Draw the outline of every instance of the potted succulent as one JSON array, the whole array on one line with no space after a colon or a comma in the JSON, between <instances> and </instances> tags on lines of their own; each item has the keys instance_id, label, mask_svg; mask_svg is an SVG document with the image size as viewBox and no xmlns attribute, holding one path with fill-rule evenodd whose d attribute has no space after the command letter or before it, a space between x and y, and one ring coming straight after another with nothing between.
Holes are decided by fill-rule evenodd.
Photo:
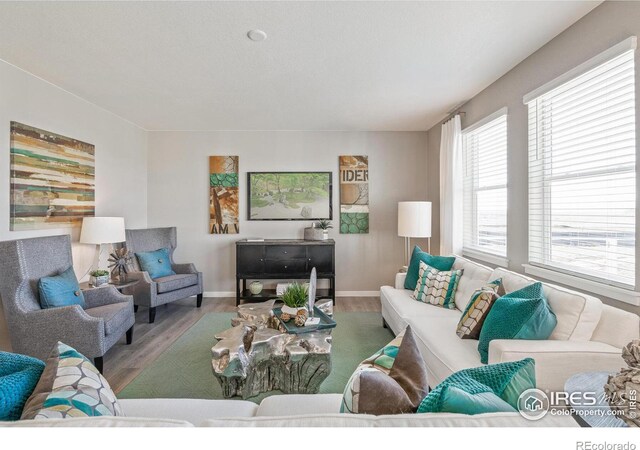
<instances>
[{"instance_id":1,"label":"potted succulent","mask_svg":"<svg viewBox=\"0 0 640 450\"><path fill-rule=\"evenodd\" d=\"M109 279L109 271L105 270L95 270L90 273L90 284L95 287L98 287L102 285L107 283Z\"/></svg>"},{"instance_id":2,"label":"potted succulent","mask_svg":"<svg viewBox=\"0 0 640 450\"><path fill-rule=\"evenodd\" d=\"M333 227L330 221L326 220L320 220L315 224L316 228L318 228L322 230L323 235L323 239L325 240L329 238L329 229L332 229Z\"/></svg>"},{"instance_id":3,"label":"potted succulent","mask_svg":"<svg viewBox=\"0 0 640 450\"><path fill-rule=\"evenodd\" d=\"M281 299L285 305L281 309L282 313L280 319L287 323L293 317L297 326L303 326L308 316L308 311L306 306L308 301L308 293L307 288L303 285L296 282L290 284L286 291L282 294Z\"/></svg>"}]
</instances>

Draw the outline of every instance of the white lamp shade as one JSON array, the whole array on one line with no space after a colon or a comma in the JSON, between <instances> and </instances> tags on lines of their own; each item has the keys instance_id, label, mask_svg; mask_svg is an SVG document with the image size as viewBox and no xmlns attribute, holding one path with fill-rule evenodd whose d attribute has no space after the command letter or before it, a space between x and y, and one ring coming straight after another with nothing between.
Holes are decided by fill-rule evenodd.
<instances>
[{"instance_id":1,"label":"white lamp shade","mask_svg":"<svg viewBox=\"0 0 640 450\"><path fill-rule=\"evenodd\" d=\"M417 201L405 201L398 203L398 236L404 237L423 238L431 238L431 202Z\"/></svg>"},{"instance_id":2,"label":"white lamp shade","mask_svg":"<svg viewBox=\"0 0 640 450\"><path fill-rule=\"evenodd\" d=\"M87 217L83 219L80 237L80 243L101 245L102 244L123 242L126 240L125 233L125 227L124 218L120 217Z\"/></svg>"}]
</instances>

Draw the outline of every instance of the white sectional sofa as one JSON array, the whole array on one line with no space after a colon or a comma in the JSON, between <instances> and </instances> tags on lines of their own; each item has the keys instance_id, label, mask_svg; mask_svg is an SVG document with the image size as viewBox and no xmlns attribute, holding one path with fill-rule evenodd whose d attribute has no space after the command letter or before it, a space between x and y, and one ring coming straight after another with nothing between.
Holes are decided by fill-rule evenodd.
<instances>
[{"instance_id":1,"label":"white sectional sofa","mask_svg":"<svg viewBox=\"0 0 640 450\"><path fill-rule=\"evenodd\" d=\"M621 357L621 347L640 336L640 316L604 304L597 298L557 286L545 283L544 288L550 307L557 317L557 326L548 340L540 341L514 340L495 340L490 343L489 354L489 363L512 361L530 357L536 361L536 375L538 388L556 391L563 390L565 381L573 374L588 371L608 371L615 372L625 365ZM383 321L397 334L411 326L427 366L430 386L434 387L454 372L467 368L481 366L477 340L461 339L456 335L456 327L460 317L474 291L489 281L500 278L507 293L517 290L535 281L523 275L501 268L491 269L462 257L456 257L453 269L464 269L455 297L456 309L450 310L418 302L412 298L412 291L404 289L405 273L396 274L395 286L383 286L380 291Z\"/></svg>"},{"instance_id":2,"label":"white sectional sofa","mask_svg":"<svg viewBox=\"0 0 640 450\"><path fill-rule=\"evenodd\" d=\"M28 420L13 422L0 422L0 427L193 427L397 427L528 427L534 426L549 427L578 427L577 423L569 416L553 416L549 414L542 420L534 422L524 419L517 413L496 413L471 416L462 414L407 414L383 416L339 414L342 394L317 394L313 395L280 395L268 397L258 405L250 401L238 400L166 399L135 399L119 400L126 417L110 417Z\"/></svg>"}]
</instances>

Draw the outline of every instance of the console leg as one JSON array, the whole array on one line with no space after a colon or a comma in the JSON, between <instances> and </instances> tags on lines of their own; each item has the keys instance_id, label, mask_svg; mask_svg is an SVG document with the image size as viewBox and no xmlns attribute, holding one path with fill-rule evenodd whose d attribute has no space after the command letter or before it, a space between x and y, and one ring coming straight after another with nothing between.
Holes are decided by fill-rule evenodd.
<instances>
[{"instance_id":1,"label":"console leg","mask_svg":"<svg viewBox=\"0 0 640 450\"><path fill-rule=\"evenodd\" d=\"M200 308L202 304L203 296L203 294L202 293L197 295L197 308Z\"/></svg>"},{"instance_id":2,"label":"console leg","mask_svg":"<svg viewBox=\"0 0 640 450\"><path fill-rule=\"evenodd\" d=\"M126 335L126 344L129 345L132 343L133 338L133 334L134 326L131 327L131 328L127 330Z\"/></svg>"},{"instance_id":3,"label":"console leg","mask_svg":"<svg viewBox=\"0 0 640 450\"><path fill-rule=\"evenodd\" d=\"M98 371L102 374L103 372L103 356L94 358L94 365Z\"/></svg>"},{"instance_id":4,"label":"console leg","mask_svg":"<svg viewBox=\"0 0 640 450\"><path fill-rule=\"evenodd\" d=\"M155 307L150 307L149 310L149 323L154 323L155 319L156 309Z\"/></svg>"}]
</instances>

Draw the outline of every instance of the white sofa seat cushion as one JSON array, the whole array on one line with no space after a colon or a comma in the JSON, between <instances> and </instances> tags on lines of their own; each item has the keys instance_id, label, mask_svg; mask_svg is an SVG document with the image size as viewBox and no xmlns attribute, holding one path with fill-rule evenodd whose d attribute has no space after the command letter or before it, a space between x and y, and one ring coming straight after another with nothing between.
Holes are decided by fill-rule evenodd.
<instances>
[{"instance_id":1,"label":"white sofa seat cushion","mask_svg":"<svg viewBox=\"0 0 640 450\"><path fill-rule=\"evenodd\" d=\"M616 372L625 365L620 349L605 343L592 341L538 340L495 340L490 343L488 364L493 364L511 361L517 361L527 357L535 359L537 386L554 391L562 391L567 380L576 373L605 371L611 373Z\"/></svg>"},{"instance_id":2,"label":"white sofa seat cushion","mask_svg":"<svg viewBox=\"0 0 640 450\"><path fill-rule=\"evenodd\" d=\"M221 417L254 417L258 409L258 405L250 401L238 400L185 399L172 399L154 398L152 399L118 399L124 412L127 417L165 418L189 422L194 425L199 425L203 420Z\"/></svg>"},{"instance_id":3,"label":"white sofa seat cushion","mask_svg":"<svg viewBox=\"0 0 640 450\"><path fill-rule=\"evenodd\" d=\"M458 314L440 315L417 314L407 319L414 332L414 335L428 370L428 381L431 389L453 373L467 368L481 366L480 357L477 347L479 341L468 339L464 340L457 337L456 332L456 326L458 322L460 313L456 311ZM433 309L444 310L441 308L433 307Z\"/></svg>"},{"instance_id":4,"label":"white sofa seat cushion","mask_svg":"<svg viewBox=\"0 0 640 450\"><path fill-rule=\"evenodd\" d=\"M551 309L557 317L557 324L549 339L556 340L590 341L602 314L602 302L597 298L544 282L543 288ZM538 280L500 268L496 268L491 274L490 279L502 278L504 290L508 293L520 289Z\"/></svg>"},{"instance_id":5,"label":"white sofa seat cushion","mask_svg":"<svg viewBox=\"0 0 640 450\"><path fill-rule=\"evenodd\" d=\"M461 313L456 309L448 309L425 303L415 300L412 296L413 292L405 289L396 289L390 286L383 286L381 289L381 299L383 315L391 328L396 335L400 333L406 328L409 318L418 316L431 317L437 320L441 317L451 317L455 318L454 332Z\"/></svg>"},{"instance_id":6,"label":"white sofa seat cushion","mask_svg":"<svg viewBox=\"0 0 640 450\"><path fill-rule=\"evenodd\" d=\"M160 418L148 418L116 416L98 416L94 417L82 417L58 419L48 419L24 420L9 422L0 422L0 427L43 427L47 428L54 427L70 427L74 428L85 427L89 428L116 427L120 428L125 427L145 428L146 427L194 427L192 423L185 421Z\"/></svg>"},{"instance_id":7,"label":"white sofa seat cushion","mask_svg":"<svg viewBox=\"0 0 640 450\"><path fill-rule=\"evenodd\" d=\"M207 427L579 427L572 417L547 414L542 420L532 421L525 419L518 413L492 413L473 415L446 413L427 413L425 414L411 414L383 415L379 416L360 414L334 414L297 416L293 415L274 417L236 418L207 420L201 425Z\"/></svg>"},{"instance_id":8,"label":"white sofa seat cushion","mask_svg":"<svg viewBox=\"0 0 640 450\"><path fill-rule=\"evenodd\" d=\"M463 269L463 274L460 278L454 299L457 310L463 311L466 307L474 291L482 287L489 281L493 280L490 276L492 272L490 268L461 257L457 255L452 270Z\"/></svg>"},{"instance_id":9,"label":"white sofa seat cushion","mask_svg":"<svg viewBox=\"0 0 640 450\"><path fill-rule=\"evenodd\" d=\"M276 416L295 415L320 414L332 414L339 413L342 400L342 394L290 394L286 395L274 395L266 398L260 403L255 416Z\"/></svg>"}]
</instances>

